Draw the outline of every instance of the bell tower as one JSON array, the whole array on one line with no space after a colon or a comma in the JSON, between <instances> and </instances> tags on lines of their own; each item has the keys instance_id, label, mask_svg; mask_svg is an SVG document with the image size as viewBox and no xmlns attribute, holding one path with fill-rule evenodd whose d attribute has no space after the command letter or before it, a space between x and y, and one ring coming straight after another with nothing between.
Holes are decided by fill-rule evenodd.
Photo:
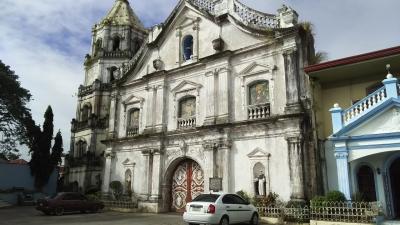
<instances>
[{"instance_id":1,"label":"bell tower","mask_svg":"<svg viewBox=\"0 0 400 225\"><path fill-rule=\"evenodd\" d=\"M79 87L77 108L76 113L76 118L72 119L71 126L71 142L70 151L66 159L67 173L65 183L75 188L74 191L83 191L95 188L100 189L102 175L104 146L100 141L106 139L108 132L110 103L111 101L111 93L114 82L120 77L119 68L133 57L144 42L148 32L134 12L129 4L128 0L116 0L107 15L98 23L93 26L92 31L92 40L90 53L86 55L84 63L85 77L83 84Z\"/></svg>"},{"instance_id":2,"label":"bell tower","mask_svg":"<svg viewBox=\"0 0 400 225\"><path fill-rule=\"evenodd\" d=\"M119 75L118 67L127 62L133 57L140 47L147 35L147 31L129 4L128 0L116 0L113 6L106 16L98 23L93 26L92 33L92 42L90 54L86 55L85 62L85 68L86 72L85 81L85 86L92 84L97 79L103 83L109 83L114 81Z\"/></svg>"}]
</instances>

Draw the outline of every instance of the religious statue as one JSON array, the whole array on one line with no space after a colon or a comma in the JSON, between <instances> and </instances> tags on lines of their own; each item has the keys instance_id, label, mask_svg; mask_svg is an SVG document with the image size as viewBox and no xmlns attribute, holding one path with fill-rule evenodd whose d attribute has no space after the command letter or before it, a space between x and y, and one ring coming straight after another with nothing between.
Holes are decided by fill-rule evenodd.
<instances>
[{"instance_id":1,"label":"religious statue","mask_svg":"<svg viewBox=\"0 0 400 225\"><path fill-rule=\"evenodd\" d=\"M132 191L131 184L131 174L128 174L126 177L125 183L126 185L126 192L129 194L127 195L131 195Z\"/></svg>"},{"instance_id":2,"label":"religious statue","mask_svg":"<svg viewBox=\"0 0 400 225\"><path fill-rule=\"evenodd\" d=\"M256 190L256 195L263 196L265 196L265 186L266 178L263 170L260 170L259 176L254 179Z\"/></svg>"}]
</instances>

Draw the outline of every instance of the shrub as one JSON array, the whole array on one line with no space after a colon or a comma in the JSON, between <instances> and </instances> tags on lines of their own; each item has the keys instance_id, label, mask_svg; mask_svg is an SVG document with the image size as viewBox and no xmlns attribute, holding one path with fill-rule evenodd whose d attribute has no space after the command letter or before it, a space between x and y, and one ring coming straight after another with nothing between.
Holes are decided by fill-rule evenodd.
<instances>
[{"instance_id":1,"label":"shrub","mask_svg":"<svg viewBox=\"0 0 400 225\"><path fill-rule=\"evenodd\" d=\"M311 202L311 206L314 207L320 207L324 206L324 205L326 201L326 197L324 196L316 196L312 198Z\"/></svg>"},{"instance_id":2,"label":"shrub","mask_svg":"<svg viewBox=\"0 0 400 225\"><path fill-rule=\"evenodd\" d=\"M302 208L309 205L308 204L306 201L301 201L291 200L287 202L286 205L287 208Z\"/></svg>"},{"instance_id":3,"label":"shrub","mask_svg":"<svg viewBox=\"0 0 400 225\"><path fill-rule=\"evenodd\" d=\"M250 202L250 198L251 199L248 193L242 190L241 190L237 192L236 193L236 194L243 198L245 201Z\"/></svg>"},{"instance_id":4,"label":"shrub","mask_svg":"<svg viewBox=\"0 0 400 225\"><path fill-rule=\"evenodd\" d=\"M331 191L327 193L325 197L326 199L326 201L331 202L342 202L347 200L345 196L342 192L338 191Z\"/></svg>"},{"instance_id":5,"label":"shrub","mask_svg":"<svg viewBox=\"0 0 400 225\"><path fill-rule=\"evenodd\" d=\"M111 188L113 196L117 199L119 199L122 194L123 187L120 181L111 181L109 187Z\"/></svg>"},{"instance_id":6,"label":"shrub","mask_svg":"<svg viewBox=\"0 0 400 225\"><path fill-rule=\"evenodd\" d=\"M277 206L280 202L279 200L279 196L278 194L274 192L270 192L267 196L255 196L252 201L253 205L263 207L273 206Z\"/></svg>"}]
</instances>

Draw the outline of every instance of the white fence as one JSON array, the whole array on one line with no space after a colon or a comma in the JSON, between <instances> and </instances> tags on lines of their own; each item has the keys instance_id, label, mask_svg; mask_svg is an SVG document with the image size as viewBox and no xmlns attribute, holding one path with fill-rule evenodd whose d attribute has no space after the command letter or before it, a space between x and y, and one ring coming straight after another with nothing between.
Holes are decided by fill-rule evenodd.
<instances>
[{"instance_id":1,"label":"white fence","mask_svg":"<svg viewBox=\"0 0 400 225\"><path fill-rule=\"evenodd\" d=\"M378 202L315 202L311 201L310 206L294 207L257 207L259 212L260 216L265 217L281 218L285 221L304 222L311 220L333 221L344 222L367 223L373 223L379 212Z\"/></svg>"}]
</instances>

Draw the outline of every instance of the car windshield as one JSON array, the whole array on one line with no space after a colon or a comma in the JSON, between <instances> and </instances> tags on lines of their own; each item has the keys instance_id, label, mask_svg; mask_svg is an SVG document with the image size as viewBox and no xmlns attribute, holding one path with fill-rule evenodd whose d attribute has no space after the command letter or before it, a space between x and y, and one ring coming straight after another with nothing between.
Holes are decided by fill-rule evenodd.
<instances>
[{"instance_id":1,"label":"car windshield","mask_svg":"<svg viewBox=\"0 0 400 225\"><path fill-rule=\"evenodd\" d=\"M215 194L202 194L196 197L196 198L191 201L193 202L215 202L218 198L221 195Z\"/></svg>"}]
</instances>

